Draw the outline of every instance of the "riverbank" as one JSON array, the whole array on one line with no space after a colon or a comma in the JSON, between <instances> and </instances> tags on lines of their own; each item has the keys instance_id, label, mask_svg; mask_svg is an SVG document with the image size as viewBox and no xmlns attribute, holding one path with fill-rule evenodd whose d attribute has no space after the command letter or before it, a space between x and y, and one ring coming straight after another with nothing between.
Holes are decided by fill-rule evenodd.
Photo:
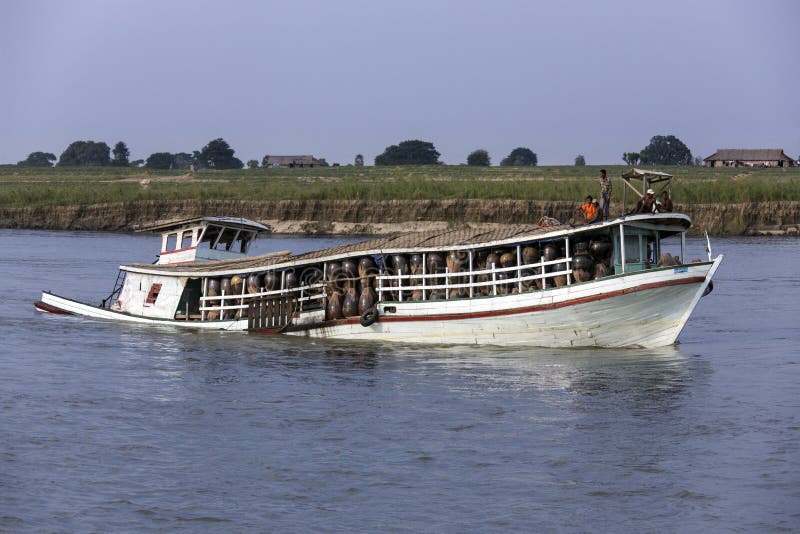
<instances>
[{"instance_id":1,"label":"riverbank","mask_svg":"<svg viewBox=\"0 0 800 534\"><path fill-rule=\"evenodd\" d=\"M233 200L154 200L59 206L0 207L0 228L106 231L131 231L150 223L212 214L243 217L271 224L277 233L375 235L411 230L441 229L461 224L482 223L537 222L541 216L547 216L566 222L574 218L578 203L565 201L447 199L441 200L400 200L378 201L356 200L285 200L263 201ZM691 215L693 222L692 232L699 234L705 230L717 236L770 235L797 235L800 231L800 200L722 204L676 204L676 210ZM620 203L612 204L612 214L621 209Z\"/></svg>"},{"instance_id":2,"label":"riverbank","mask_svg":"<svg viewBox=\"0 0 800 534\"><path fill-rule=\"evenodd\" d=\"M197 172L111 167L72 167L40 168L0 166L0 227L38 229L127 231L155 221L207 215L241 216L271 224L278 232L312 234L380 234L412 229L439 229L459 224L480 223L536 222L542 215L568 222L587 194L596 194L599 166L483 167L431 165L391 167L330 167L297 169L207 170ZM800 228L800 168L776 169L754 168L711 168L683 166L658 169L674 174L672 193L677 209L693 218L693 231L723 236L796 234ZM618 177L629 167L608 165L608 174L613 177L612 215L622 214L623 191L631 208L634 195Z\"/></svg>"}]
</instances>

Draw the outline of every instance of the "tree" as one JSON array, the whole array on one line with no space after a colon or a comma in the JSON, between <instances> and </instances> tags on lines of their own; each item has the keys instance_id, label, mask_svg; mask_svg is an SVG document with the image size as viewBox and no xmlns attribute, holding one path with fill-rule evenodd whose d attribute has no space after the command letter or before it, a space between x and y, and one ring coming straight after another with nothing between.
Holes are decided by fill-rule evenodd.
<instances>
[{"instance_id":1,"label":"tree","mask_svg":"<svg viewBox=\"0 0 800 534\"><path fill-rule=\"evenodd\" d=\"M20 161L16 164L19 166L44 167L52 167L57 158L54 154L42 152L34 152L29 154L26 160Z\"/></svg>"},{"instance_id":2,"label":"tree","mask_svg":"<svg viewBox=\"0 0 800 534\"><path fill-rule=\"evenodd\" d=\"M234 156L235 152L223 138L218 138L209 142L199 153L197 159L200 164L209 168L216 169L240 169L244 166L243 162Z\"/></svg>"},{"instance_id":3,"label":"tree","mask_svg":"<svg viewBox=\"0 0 800 534\"><path fill-rule=\"evenodd\" d=\"M490 166L490 157L488 151L484 149L476 149L468 155L467 160L467 164L471 166Z\"/></svg>"},{"instance_id":4,"label":"tree","mask_svg":"<svg viewBox=\"0 0 800 534\"><path fill-rule=\"evenodd\" d=\"M517 147L508 156L501 161L500 166L536 166L538 162L537 156L531 149L523 147Z\"/></svg>"},{"instance_id":5,"label":"tree","mask_svg":"<svg viewBox=\"0 0 800 534\"><path fill-rule=\"evenodd\" d=\"M195 155L183 152L172 154L172 169L181 170L188 170L195 162Z\"/></svg>"},{"instance_id":6,"label":"tree","mask_svg":"<svg viewBox=\"0 0 800 534\"><path fill-rule=\"evenodd\" d=\"M145 162L145 160L139 159L138 159L130 162L130 166L135 167L141 167Z\"/></svg>"},{"instance_id":7,"label":"tree","mask_svg":"<svg viewBox=\"0 0 800 534\"><path fill-rule=\"evenodd\" d=\"M145 167L152 169L169 169L173 168L174 156L168 152L152 153L146 160Z\"/></svg>"},{"instance_id":8,"label":"tree","mask_svg":"<svg viewBox=\"0 0 800 534\"><path fill-rule=\"evenodd\" d=\"M640 159L640 154L637 152L624 152L622 156L623 161L632 166L636 165Z\"/></svg>"},{"instance_id":9,"label":"tree","mask_svg":"<svg viewBox=\"0 0 800 534\"><path fill-rule=\"evenodd\" d=\"M115 146L112 152L113 156L111 163L112 166L129 166L129 157L130 153L128 148L124 142L120 141Z\"/></svg>"},{"instance_id":10,"label":"tree","mask_svg":"<svg viewBox=\"0 0 800 534\"><path fill-rule=\"evenodd\" d=\"M416 140L407 140L396 145L392 145L386 148L384 152L375 158L375 165L415 165L438 164L440 154L431 142Z\"/></svg>"},{"instance_id":11,"label":"tree","mask_svg":"<svg viewBox=\"0 0 800 534\"><path fill-rule=\"evenodd\" d=\"M364 164L364 158L362 154L357 154L355 157L354 165L357 166L363 166Z\"/></svg>"},{"instance_id":12,"label":"tree","mask_svg":"<svg viewBox=\"0 0 800 534\"><path fill-rule=\"evenodd\" d=\"M84 141L75 141L68 146L61 155L58 162L57 166L77 166L81 165L94 166L104 166L109 164L110 160L109 154L110 150L108 146L105 142Z\"/></svg>"},{"instance_id":13,"label":"tree","mask_svg":"<svg viewBox=\"0 0 800 534\"><path fill-rule=\"evenodd\" d=\"M688 147L679 139L672 135L665 136L657 135L651 138L649 145L641 151L641 158L644 163L645 159L649 164L658 165L689 165L692 161L692 154Z\"/></svg>"},{"instance_id":14,"label":"tree","mask_svg":"<svg viewBox=\"0 0 800 534\"><path fill-rule=\"evenodd\" d=\"M586 164L585 158L582 154L578 154L575 158L574 162L575 166L585 166Z\"/></svg>"},{"instance_id":15,"label":"tree","mask_svg":"<svg viewBox=\"0 0 800 534\"><path fill-rule=\"evenodd\" d=\"M257 169L258 169L259 165L258 161L254 159L250 159L252 160L248 160L247 165L248 168L252 170Z\"/></svg>"}]
</instances>

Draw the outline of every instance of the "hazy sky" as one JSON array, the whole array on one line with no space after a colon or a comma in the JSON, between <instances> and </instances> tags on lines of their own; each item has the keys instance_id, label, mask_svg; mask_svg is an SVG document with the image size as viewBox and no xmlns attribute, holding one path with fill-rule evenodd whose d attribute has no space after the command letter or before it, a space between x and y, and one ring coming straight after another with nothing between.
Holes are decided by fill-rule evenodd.
<instances>
[{"instance_id":1,"label":"hazy sky","mask_svg":"<svg viewBox=\"0 0 800 534\"><path fill-rule=\"evenodd\" d=\"M408 139L432 140L446 163L462 163L473 149L486 148L495 165L516 146L528 146L538 154L540 164L571 164L580 152L590 164L621 164L621 152L642 149L654 134L675 134L697 155L706 157L717 148L784 148L792 158L800 156L800 1L575 1L373 0L199 1L195 0L75 1L1 0L0 5L0 103L0 163L14 163L39 150L59 155L73 140L126 141L134 160L158 151L191 152L217 137L225 138L243 161L269 154L314 154L331 162L350 163L361 152L369 165L386 146Z\"/></svg>"}]
</instances>

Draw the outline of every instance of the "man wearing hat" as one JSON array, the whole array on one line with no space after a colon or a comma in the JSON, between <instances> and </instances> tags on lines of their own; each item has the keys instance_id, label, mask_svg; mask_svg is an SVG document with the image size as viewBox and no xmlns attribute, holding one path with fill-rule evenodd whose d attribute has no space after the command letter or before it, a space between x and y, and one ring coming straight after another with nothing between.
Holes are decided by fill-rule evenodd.
<instances>
[{"instance_id":1,"label":"man wearing hat","mask_svg":"<svg viewBox=\"0 0 800 534\"><path fill-rule=\"evenodd\" d=\"M654 213L656 209L656 203L655 194L653 189L647 189L646 194L638 201L636 206L635 213Z\"/></svg>"}]
</instances>

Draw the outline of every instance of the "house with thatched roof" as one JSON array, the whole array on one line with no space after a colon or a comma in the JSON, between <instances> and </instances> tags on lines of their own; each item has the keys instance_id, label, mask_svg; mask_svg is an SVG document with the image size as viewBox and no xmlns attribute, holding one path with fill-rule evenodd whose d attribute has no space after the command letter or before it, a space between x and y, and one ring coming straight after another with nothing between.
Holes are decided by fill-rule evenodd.
<instances>
[{"instance_id":1,"label":"house with thatched roof","mask_svg":"<svg viewBox=\"0 0 800 534\"><path fill-rule=\"evenodd\" d=\"M321 166L322 162L311 155L297 155L295 156L266 156L262 162L264 167L269 168L280 168L284 167L293 168L297 167L301 168L306 167L314 167Z\"/></svg>"},{"instance_id":2,"label":"house with thatched roof","mask_svg":"<svg viewBox=\"0 0 800 534\"><path fill-rule=\"evenodd\" d=\"M776 148L774 149L719 149L712 155L704 159L704 166L709 167L789 167L794 166L794 160L785 154L783 149Z\"/></svg>"}]
</instances>

